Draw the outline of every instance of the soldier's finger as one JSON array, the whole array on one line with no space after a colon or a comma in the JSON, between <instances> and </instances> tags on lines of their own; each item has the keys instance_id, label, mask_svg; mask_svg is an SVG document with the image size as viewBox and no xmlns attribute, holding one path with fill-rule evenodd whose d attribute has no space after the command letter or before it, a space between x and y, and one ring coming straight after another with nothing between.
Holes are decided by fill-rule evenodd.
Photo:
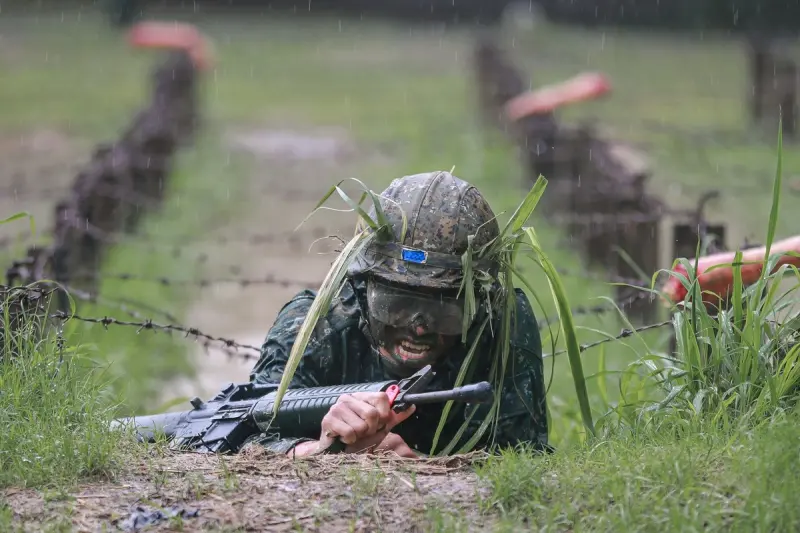
<instances>
[{"instance_id":1,"label":"soldier's finger","mask_svg":"<svg viewBox=\"0 0 800 533\"><path fill-rule=\"evenodd\" d=\"M388 397L385 392L379 392L375 393L357 393L352 395L351 398L356 398L370 404L378 410L378 413L381 420L387 420L391 413L391 408Z\"/></svg>"},{"instance_id":2,"label":"soldier's finger","mask_svg":"<svg viewBox=\"0 0 800 533\"><path fill-rule=\"evenodd\" d=\"M357 438L358 439L365 437L375 432L378 427L370 427L369 423L363 419L355 412L351 409L340 409L335 416L350 426L354 431Z\"/></svg>"},{"instance_id":3,"label":"soldier's finger","mask_svg":"<svg viewBox=\"0 0 800 533\"><path fill-rule=\"evenodd\" d=\"M323 435L328 438L335 438L337 435L343 443L352 444L358 440L358 435L353 427L339 417L331 417L322 427Z\"/></svg>"},{"instance_id":4,"label":"soldier's finger","mask_svg":"<svg viewBox=\"0 0 800 533\"><path fill-rule=\"evenodd\" d=\"M387 451L398 455L403 458L418 459L419 457L405 442L401 442L386 450Z\"/></svg>"},{"instance_id":5,"label":"soldier's finger","mask_svg":"<svg viewBox=\"0 0 800 533\"><path fill-rule=\"evenodd\" d=\"M347 451L349 453L362 453L373 449L383 441L388 433L385 429L374 434L359 440L351 445Z\"/></svg>"},{"instance_id":6,"label":"soldier's finger","mask_svg":"<svg viewBox=\"0 0 800 533\"><path fill-rule=\"evenodd\" d=\"M368 433L369 434L375 433L379 427L385 424L385 422L382 418L378 409L370 403L353 398L348 398L344 403L369 426Z\"/></svg>"}]
</instances>

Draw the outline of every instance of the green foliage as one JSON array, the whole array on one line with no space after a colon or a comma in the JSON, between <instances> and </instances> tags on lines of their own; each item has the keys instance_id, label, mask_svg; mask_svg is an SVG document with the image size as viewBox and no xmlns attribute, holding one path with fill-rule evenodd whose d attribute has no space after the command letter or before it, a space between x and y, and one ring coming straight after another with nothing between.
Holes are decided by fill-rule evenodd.
<instances>
[{"instance_id":1,"label":"green foliage","mask_svg":"<svg viewBox=\"0 0 800 533\"><path fill-rule=\"evenodd\" d=\"M648 353L632 364L630 370L643 370L644 381L640 381L637 401L641 401L643 387L663 393L663 397L653 401L637 414L637 418L651 416L683 416L688 419L698 417L711 419L725 427L738 423L757 423L794 403L800 382L800 345L797 341L797 327L800 322L800 315L791 309L792 295L800 285L796 284L786 292L779 293L780 285L787 273L799 274L795 268L786 264L775 268L783 253L769 254L776 231L781 194L782 172L782 136L779 129L778 159L773 191L773 201L766 238L765 253L758 280L747 288L743 286L741 252L737 252L733 262L712 268L732 268L733 287L730 296L731 306L704 304L696 274L696 266L681 257L674 262L682 267L688 275L675 274L688 292L672 317L677 349L675 356ZM628 416L632 414L627 404Z\"/></svg>"},{"instance_id":2,"label":"green foliage","mask_svg":"<svg viewBox=\"0 0 800 533\"><path fill-rule=\"evenodd\" d=\"M758 431L724 431L712 424L698 421L657 426L643 426L635 434L615 433L588 446L575 446L547 457L535 456L522 449L510 451L488 460L477 472L490 491L478 501L483 512L496 512L507 521L525 529L592 531L795 531L800 521L800 512L793 502L800 487L800 471L796 460L797 440L800 436L800 416L795 412L775 416Z\"/></svg>"},{"instance_id":3,"label":"green foliage","mask_svg":"<svg viewBox=\"0 0 800 533\"><path fill-rule=\"evenodd\" d=\"M122 451L115 434L107 426L113 404L102 368L86 367L87 362L75 348L63 346L59 339L39 340L24 330L6 331L6 337L14 337L15 355L0 358L0 444L0 485L59 486L76 482L80 478L110 474L119 463Z\"/></svg>"},{"instance_id":4,"label":"green foliage","mask_svg":"<svg viewBox=\"0 0 800 533\"><path fill-rule=\"evenodd\" d=\"M734 281L730 308L715 309L703 305L694 266L684 258L677 261L688 273L680 278L688 293L674 313L672 322L678 349L673 357L649 349L618 376L621 402L608 402L606 387L600 387L608 412L598 420L599 436L586 446L570 445L544 458L522 447L491 458L479 468L479 476L491 486L490 495L480 500L482 511L498 511L511 523L589 531L646 530L651 528L759 531L796 529L800 515L789 503L800 488L796 455L800 411L796 407L800 382L800 345L797 340L800 316L787 308L797 284L781 295L778 284L787 273L798 274L786 265L775 268L782 254L770 254L781 197L782 146L779 142L776 178L763 267L758 281L745 289L741 274L741 251L732 263ZM605 377L605 357L599 357L600 371L590 378Z\"/></svg>"}]
</instances>

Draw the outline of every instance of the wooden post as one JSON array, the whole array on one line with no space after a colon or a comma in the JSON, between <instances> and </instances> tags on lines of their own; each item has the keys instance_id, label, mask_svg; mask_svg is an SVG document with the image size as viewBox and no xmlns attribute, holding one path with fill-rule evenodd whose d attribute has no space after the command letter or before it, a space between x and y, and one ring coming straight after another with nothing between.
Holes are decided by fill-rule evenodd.
<instances>
[{"instance_id":1,"label":"wooden post","mask_svg":"<svg viewBox=\"0 0 800 533\"><path fill-rule=\"evenodd\" d=\"M672 235L673 244L672 251L672 259L683 258L691 259L696 256L699 238L697 226L686 223L673 224ZM714 236L718 247L725 249L726 235L726 226L719 224L711 224L706 226L706 233L710 236Z\"/></svg>"},{"instance_id":2,"label":"wooden post","mask_svg":"<svg viewBox=\"0 0 800 533\"><path fill-rule=\"evenodd\" d=\"M661 214L656 211L651 215L645 212L639 213L638 217L622 225L620 233L620 247L637 267L649 275L656 272L659 267L660 236ZM635 324L653 323L657 318L658 309L656 300L643 290L625 286L619 286L616 290L616 298L618 302L627 302L636 295L637 298L621 309L628 315L630 321ZM625 278L631 278L640 279L640 274L619 254L615 254L615 270L618 276Z\"/></svg>"},{"instance_id":3,"label":"wooden post","mask_svg":"<svg viewBox=\"0 0 800 533\"><path fill-rule=\"evenodd\" d=\"M764 84L767 61L769 54L769 42L761 35L753 34L748 39L749 49L748 47L750 72L750 85L749 89L750 93L750 111L753 122L760 123L763 116L763 94L765 90Z\"/></svg>"}]
</instances>

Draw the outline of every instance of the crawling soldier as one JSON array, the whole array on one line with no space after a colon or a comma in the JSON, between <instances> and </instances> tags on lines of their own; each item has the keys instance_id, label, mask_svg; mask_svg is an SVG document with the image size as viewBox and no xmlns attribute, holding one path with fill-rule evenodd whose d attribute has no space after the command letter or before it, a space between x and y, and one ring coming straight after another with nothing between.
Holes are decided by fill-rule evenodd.
<instances>
[{"instance_id":1,"label":"crawling soldier","mask_svg":"<svg viewBox=\"0 0 800 533\"><path fill-rule=\"evenodd\" d=\"M488 379L495 343L500 341L501 310L485 305L486 292L474 289L478 311L466 339L462 342L464 295L459 293L462 277L462 257L472 235L474 251L499 235L499 228L489 204L475 187L447 172L433 172L397 178L381 195L381 204L398 239L403 228L399 206L407 216L407 228L403 243L372 242L350 266L344 288L333 301L327 315L320 318L290 384L291 389L401 379L430 364L436 373L429 390L451 388L487 314L492 312L491 323L482 330L473 362L473 378L463 384ZM347 454L372 450L391 451L410 458L429 453L445 404L425 404L394 414L385 393L358 393L342 396L323 419L318 438L269 432L259 441L271 451L301 457L326 449L339 436ZM501 385L493 385L501 398L494 431L486 431L474 448L505 447L525 443L541 450L549 447L540 335L530 302L521 289L515 289L516 308L505 375ZM263 384L280 382L293 344L316 295L314 291L303 290L283 307L263 343L261 357L252 370L250 380ZM472 408L455 402L435 449L439 450L456 436ZM480 407L457 442L459 448L475 434L490 409L490 404ZM403 254L409 249L426 251L424 264ZM475 268L497 271L498 265L478 263Z\"/></svg>"}]
</instances>

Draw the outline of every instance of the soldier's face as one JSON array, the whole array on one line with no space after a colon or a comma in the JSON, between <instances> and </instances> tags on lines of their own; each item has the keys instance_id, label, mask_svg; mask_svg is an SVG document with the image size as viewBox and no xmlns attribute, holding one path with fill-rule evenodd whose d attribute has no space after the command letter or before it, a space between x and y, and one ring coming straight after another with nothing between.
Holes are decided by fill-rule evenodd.
<instances>
[{"instance_id":1,"label":"soldier's face","mask_svg":"<svg viewBox=\"0 0 800 533\"><path fill-rule=\"evenodd\" d=\"M429 364L433 364L450 348L457 342L461 334L463 311L463 302L453 294L416 290L390 285L377 281L369 281L367 298L373 331L382 359L397 374L411 374Z\"/></svg>"},{"instance_id":2,"label":"soldier's face","mask_svg":"<svg viewBox=\"0 0 800 533\"><path fill-rule=\"evenodd\" d=\"M379 351L385 363L397 371L403 368L403 374L410 375L429 364L435 363L449 349L456 343L459 337L458 335L444 335L428 331L424 327L408 328L400 328L385 326Z\"/></svg>"}]
</instances>

